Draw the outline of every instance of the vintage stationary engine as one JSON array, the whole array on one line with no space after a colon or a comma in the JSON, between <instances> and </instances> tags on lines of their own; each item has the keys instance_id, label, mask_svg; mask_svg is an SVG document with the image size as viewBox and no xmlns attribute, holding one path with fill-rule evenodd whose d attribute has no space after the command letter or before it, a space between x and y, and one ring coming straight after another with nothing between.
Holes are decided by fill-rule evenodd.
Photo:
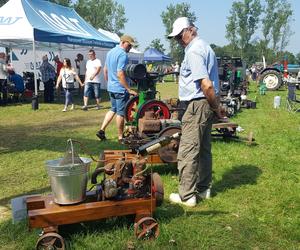
<instances>
[{"instance_id":1,"label":"vintage stationary engine","mask_svg":"<svg viewBox=\"0 0 300 250\"><path fill-rule=\"evenodd\" d=\"M146 164L147 160L145 156L154 152L167 145L172 144L172 141L176 140L180 137L181 133L177 131L173 131L172 134L166 135L156 139L143 145L138 148L136 157L132 159L118 159L115 161L108 163L102 167L99 166L94 172L91 179L92 184L96 185L96 195L98 201L111 200L122 200L136 198L148 198L154 195L156 199L157 206L161 204L163 200L163 185L159 175L156 173L151 174ZM98 182L98 177L101 173L103 180Z\"/></svg>"},{"instance_id":2,"label":"vintage stationary engine","mask_svg":"<svg viewBox=\"0 0 300 250\"><path fill-rule=\"evenodd\" d=\"M151 193L151 175L147 172L145 159L136 159L130 160L120 159L114 162L106 164L104 167L96 169L92 176L91 183L97 185L96 188L97 200L122 200L132 198L146 198L150 197ZM97 183L97 176L103 172L103 180L99 183Z\"/></svg>"}]
</instances>

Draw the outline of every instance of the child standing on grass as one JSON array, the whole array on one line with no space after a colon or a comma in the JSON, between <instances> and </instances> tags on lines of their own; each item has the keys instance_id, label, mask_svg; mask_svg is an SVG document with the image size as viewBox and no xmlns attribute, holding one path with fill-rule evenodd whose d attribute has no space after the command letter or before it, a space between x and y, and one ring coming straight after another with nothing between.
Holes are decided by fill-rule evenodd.
<instances>
[{"instance_id":1,"label":"child standing on grass","mask_svg":"<svg viewBox=\"0 0 300 250\"><path fill-rule=\"evenodd\" d=\"M67 110L68 105L71 105L71 110L75 109L74 108L73 100L71 90L75 89L74 88L74 83L75 79L77 80L80 85L80 86L84 86L77 74L73 67L72 69L70 58L65 58L63 61L63 66L58 77L56 85L56 89L58 89L60 84L60 82L62 82L62 86L65 92L65 105L63 110L61 111L66 112Z\"/></svg>"}]
</instances>

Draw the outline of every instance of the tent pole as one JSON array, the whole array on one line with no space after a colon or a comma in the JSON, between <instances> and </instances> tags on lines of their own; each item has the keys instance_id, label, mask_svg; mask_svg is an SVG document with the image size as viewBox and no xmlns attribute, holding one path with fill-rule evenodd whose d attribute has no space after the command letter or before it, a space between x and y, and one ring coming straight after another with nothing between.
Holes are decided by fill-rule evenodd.
<instances>
[{"instance_id":1,"label":"tent pole","mask_svg":"<svg viewBox=\"0 0 300 250\"><path fill-rule=\"evenodd\" d=\"M13 55L12 51L12 47L10 45L10 63L13 68L13 56L11 55Z\"/></svg>"},{"instance_id":2,"label":"tent pole","mask_svg":"<svg viewBox=\"0 0 300 250\"><path fill-rule=\"evenodd\" d=\"M35 46L35 42L33 39L33 58L34 68L33 66L34 72L34 79L35 93L36 97L38 95L37 84L37 77L36 62L36 53Z\"/></svg>"}]
</instances>

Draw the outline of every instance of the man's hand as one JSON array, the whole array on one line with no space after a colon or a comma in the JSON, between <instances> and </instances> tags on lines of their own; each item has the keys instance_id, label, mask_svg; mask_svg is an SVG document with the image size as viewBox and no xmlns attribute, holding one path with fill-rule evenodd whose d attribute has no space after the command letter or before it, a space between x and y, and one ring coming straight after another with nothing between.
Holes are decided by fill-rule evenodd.
<instances>
[{"instance_id":1,"label":"man's hand","mask_svg":"<svg viewBox=\"0 0 300 250\"><path fill-rule=\"evenodd\" d=\"M136 91L129 89L128 92L130 95L137 96L138 95Z\"/></svg>"},{"instance_id":2,"label":"man's hand","mask_svg":"<svg viewBox=\"0 0 300 250\"><path fill-rule=\"evenodd\" d=\"M214 110L213 108L213 110L216 114L218 118L223 120L227 120L228 118L226 115L226 113L224 107L220 106L218 108Z\"/></svg>"}]
</instances>

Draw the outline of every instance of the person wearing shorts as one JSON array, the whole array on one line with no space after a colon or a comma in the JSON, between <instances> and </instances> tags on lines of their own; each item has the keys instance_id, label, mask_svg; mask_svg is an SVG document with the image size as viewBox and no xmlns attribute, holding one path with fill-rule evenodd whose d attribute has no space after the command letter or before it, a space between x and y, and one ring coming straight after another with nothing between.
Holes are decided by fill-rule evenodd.
<instances>
[{"instance_id":1,"label":"person wearing shorts","mask_svg":"<svg viewBox=\"0 0 300 250\"><path fill-rule=\"evenodd\" d=\"M104 70L104 77L107 82L107 89L109 93L111 104L111 108L106 114L100 129L96 135L100 140L106 140L105 130L116 114L116 121L118 132L118 138L119 142L123 137L124 121L124 113L125 105L128 100L130 95L138 95L135 91L131 90L125 75L125 68L128 63L128 53L134 44L134 40L131 36L123 35L120 39L120 45L110 50L107 55Z\"/></svg>"},{"instance_id":2,"label":"person wearing shorts","mask_svg":"<svg viewBox=\"0 0 300 250\"><path fill-rule=\"evenodd\" d=\"M87 111L88 109L88 100L92 93L92 91L94 92L97 105L97 109L100 109L100 73L102 65L100 60L96 58L96 56L95 51L91 49L88 54L90 59L90 60L87 61L86 66L86 70L84 88L84 95L83 102L84 100L84 105L81 109Z\"/></svg>"}]
</instances>

